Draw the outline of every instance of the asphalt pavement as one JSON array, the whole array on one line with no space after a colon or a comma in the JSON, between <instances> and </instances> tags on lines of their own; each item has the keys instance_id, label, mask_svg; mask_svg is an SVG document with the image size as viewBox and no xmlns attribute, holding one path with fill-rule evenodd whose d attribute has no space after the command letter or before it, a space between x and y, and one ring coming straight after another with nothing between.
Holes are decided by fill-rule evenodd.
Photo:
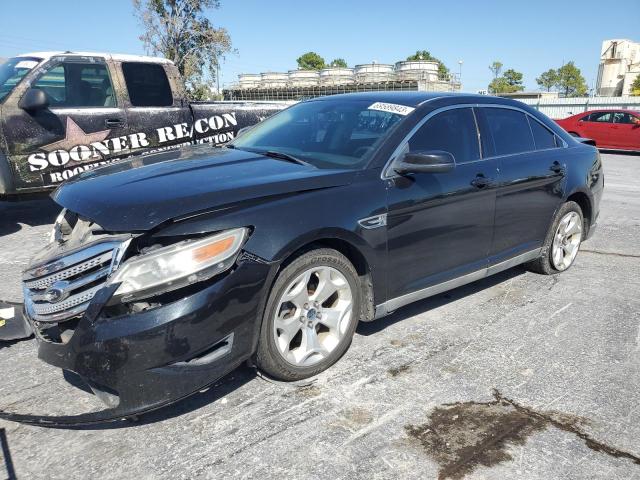
<instances>
[{"instance_id":1,"label":"asphalt pavement","mask_svg":"<svg viewBox=\"0 0 640 480\"><path fill-rule=\"evenodd\" d=\"M5 429L4 456L9 452L17 479L151 478L429 479L640 479L640 178L640 155L604 155L605 191L596 235L583 245L573 268L559 276L542 276L517 268L401 309L384 320L360 325L351 347L340 362L305 386L274 383L261 378L247 366L222 379L215 387L178 404L141 417L139 421L73 429L49 429L0 421L0 429ZM58 370L37 360L34 340L0 344L0 409L23 413L72 414L102 408L93 396L75 387ZM20 301L20 272L33 252L45 241L58 209L49 200L0 205L0 299Z\"/></svg>"}]
</instances>

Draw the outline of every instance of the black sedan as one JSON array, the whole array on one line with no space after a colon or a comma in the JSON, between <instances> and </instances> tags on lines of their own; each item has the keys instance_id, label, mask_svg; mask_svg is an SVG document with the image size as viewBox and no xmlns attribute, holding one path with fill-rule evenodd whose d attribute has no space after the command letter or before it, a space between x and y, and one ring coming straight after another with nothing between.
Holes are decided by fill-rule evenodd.
<instances>
[{"instance_id":1,"label":"black sedan","mask_svg":"<svg viewBox=\"0 0 640 480\"><path fill-rule=\"evenodd\" d=\"M63 207L50 242L24 274L25 311L39 342L39 356L46 362L77 373L110 408L98 418L116 418L162 406L203 389L248 359L273 378L299 380L326 370L347 350L359 321L372 321L410 303L523 263L539 274L557 274L572 266L581 244L595 230L603 188L602 164L596 148L578 142L547 117L519 102L495 97L414 92L335 95L299 103L244 132L227 148L200 147L132 159L83 174L57 189L53 198Z\"/></svg>"}]
</instances>

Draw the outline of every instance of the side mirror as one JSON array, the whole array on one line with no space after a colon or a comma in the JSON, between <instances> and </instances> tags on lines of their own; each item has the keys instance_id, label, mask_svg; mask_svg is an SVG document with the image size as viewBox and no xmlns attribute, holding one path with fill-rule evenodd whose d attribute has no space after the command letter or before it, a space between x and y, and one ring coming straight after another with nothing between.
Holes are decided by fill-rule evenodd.
<instances>
[{"instance_id":1,"label":"side mirror","mask_svg":"<svg viewBox=\"0 0 640 480\"><path fill-rule=\"evenodd\" d=\"M18 105L21 109L28 111L35 111L47 109L49 106L49 101L47 95L43 90L36 88L30 88L25 94L20 101Z\"/></svg>"},{"instance_id":2,"label":"side mirror","mask_svg":"<svg viewBox=\"0 0 640 480\"><path fill-rule=\"evenodd\" d=\"M415 152L411 152L407 153L398 161L393 166L394 171L402 175L410 173L442 173L450 171L455 167L455 158L451 153L443 151L433 150L435 151Z\"/></svg>"}]
</instances>

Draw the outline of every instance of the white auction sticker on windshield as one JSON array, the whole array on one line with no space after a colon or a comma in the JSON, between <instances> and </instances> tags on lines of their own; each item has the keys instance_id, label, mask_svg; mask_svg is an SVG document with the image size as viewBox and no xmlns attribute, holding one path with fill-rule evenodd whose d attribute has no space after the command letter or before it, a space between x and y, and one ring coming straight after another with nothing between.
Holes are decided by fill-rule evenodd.
<instances>
[{"instance_id":1,"label":"white auction sticker on windshield","mask_svg":"<svg viewBox=\"0 0 640 480\"><path fill-rule=\"evenodd\" d=\"M376 102L367 108L373 110L383 111L397 114L405 116L409 114L415 110L415 108L403 105L394 104L381 102Z\"/></svg>"}]
</instances>

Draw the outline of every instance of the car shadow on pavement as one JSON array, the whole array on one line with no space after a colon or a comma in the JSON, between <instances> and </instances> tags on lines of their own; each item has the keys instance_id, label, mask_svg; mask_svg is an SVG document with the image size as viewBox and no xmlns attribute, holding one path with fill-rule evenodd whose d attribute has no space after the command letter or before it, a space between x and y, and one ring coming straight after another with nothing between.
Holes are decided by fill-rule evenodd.
<instances>
[{"instance_id":1,"label":"car shadow on pavement","mask_svg":"<svg viewBox=\"0 0 640 480\"><path fill-rule=\"evenodd\" d=\"M21 224L26 224L30 226L38 226L42 225L53 224L61 209L51 198L43 198L41 199L22 201L0 201L0 236L8 235L16 232L22 229Z\"/></svg>"},{"instance_id":2,"label":"car shadow on pavement","mask_svg":"<svg viewBox=\"0 0 640 480\"><path fill-rule=\"evenodd\" d=\"M599 149L600 153L616 155L627 156L640 156L640 151L635 151L615 150Z\"/></svg>"},{"instance_id":3,"label":"car shadow on pavement","mask_svg":"<svg viewBox=\"0 0 640 480\"><path fill-rule=\"evenodd\" d=\"M424 313L450 303L463 299L468 296L494 286L523 274L527 272L523 266L518 266L510 269L480 280L413 303L399 309L386 317L370 322L361 322L358 326L356 333L365 336L373 335L398 322L419 314Z\"/></svg>"},{"instance_id":4,"label":"car shadow on pavement","mask_svg":"<svg viewBox=\"0 0 640 480\"><path fill-rule=\"evenodd\" d=\"M107 430L136 427L160 422L187 414L219 400L257 377L256 369L243 365L216 382L209 388L175 403L140 415L132 419L119 420L89 425L69 425L54 427L59 429L72 430ZM82 389L79 385L75 385L73 378L65 377L68 382Z\"/></svg>"},{"instance_id":5,"label":"car shadow on pavement","mask_svg":"<svg viewBox=\"0 0 640 480\"><path fill-rule=\"evenodd\" d=\"M182 416L197 410L221 399L254 379L259 378L255 369L248 366L243 365L213 384L208 390L195 394L176 403L142 414L134 419L116 421L91 425L71 425L56 427L71 430L101 430L127 428L151 424ZM509 270L407 306L400 309L387 317L368 323L362 323L358 326L357 333L361 335L371 335L381 331L397 322L453 302L521 275L527 271L521 267L515 267ZM75 379L73 375L65 375L65 380L71 384L86 391L82 386L82 381Z\"/></svg>"}]
</instances>

